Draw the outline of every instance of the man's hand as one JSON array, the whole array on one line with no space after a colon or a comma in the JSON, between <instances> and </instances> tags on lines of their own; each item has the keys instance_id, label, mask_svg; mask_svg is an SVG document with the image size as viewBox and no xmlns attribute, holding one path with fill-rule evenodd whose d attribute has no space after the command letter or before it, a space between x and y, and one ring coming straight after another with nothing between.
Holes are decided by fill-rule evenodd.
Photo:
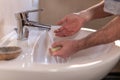
<instances>
[{"instance_id":1,"label":"man's hand","mask_svg":"<svg viewBox=\"0 0 120 80\"><path fill-rule=\"evenodd\" d=\"M82 26L83 26L86 21L85 19L78 14L74 14L76 13L68 15L67 16L57 23L57 24L63 26L57 30L54 31L56 35L56 36L63 37L70 36L78 32Z\"/></svg>"},{"instance_id":2,"label":"man's hand","mask_svg":"<svg viewBox=\"0 0 120 80\"><path fill-rule=\"evenodd\" d=\"M66 41L61 41L53 43L52 47L54 48L58 47L62 47L58 50L53 52L52 51L50 48L50 52L53 56L57 56L65 58L70 57L68 56L75 54L78 50L79 52L79 48L78 41L76 40L64 40Z\"/></svg>"}]
</instances>

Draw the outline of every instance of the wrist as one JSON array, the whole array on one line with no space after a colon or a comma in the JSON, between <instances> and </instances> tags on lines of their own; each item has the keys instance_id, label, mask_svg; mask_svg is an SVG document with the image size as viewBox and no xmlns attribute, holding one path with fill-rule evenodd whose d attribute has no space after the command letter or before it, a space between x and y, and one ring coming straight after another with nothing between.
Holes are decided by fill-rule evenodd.
<instances>
[{"instance_id":1,"label":"wrist","mask_svg":"<svg viewBox=\"0 0 120 80\"><path fill-rule=\"evenodd\" d=\"M82 11L74 14L78 14L77 15L85 20L85 22L88 22L92 20L92 13L90 11L84 10Z\"/></svg>"}]
</instances>

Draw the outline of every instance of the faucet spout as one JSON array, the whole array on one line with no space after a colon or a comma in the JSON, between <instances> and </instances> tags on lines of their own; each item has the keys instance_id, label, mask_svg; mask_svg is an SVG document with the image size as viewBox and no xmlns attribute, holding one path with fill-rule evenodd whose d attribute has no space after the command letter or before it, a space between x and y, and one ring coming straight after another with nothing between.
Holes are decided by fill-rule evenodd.
<instances>
[{"instance_id":1,"label":"faucet spout","mask_svg":"<svg viewBox=\"0 0 120 80\"><path fill-rule=\"evenodd\" d=\"M51 28L51 26L49 25L40 24L40 23L33 21L31 21L28 19L29 15L28 14L32 12L44 11L42 10L44 9L38 9L34 10L30 10L18 13L15 14L15 16L17 20L17 28L18 40L25 40L24 37L25 34L26 36L26 29L28 33L28 29L27 29L23 26L33 27L37 27L41 30L48 30L48 32ZM25 29L24 30L24 28L25 28Z\"/></svg>"},{"instance_id":2,"label":"faucet spout","mask_svg":"<svg viewBox=\"0 0 120 80\"><path fill-rule=\"evenodd\" d=\"M35 27L37 27L41 30L48 30L48 32L51 28L51 26L49 25L41 24L37 22L32 21L28 21L26 24L26 26Z\"/></svg>"}]
</instances>

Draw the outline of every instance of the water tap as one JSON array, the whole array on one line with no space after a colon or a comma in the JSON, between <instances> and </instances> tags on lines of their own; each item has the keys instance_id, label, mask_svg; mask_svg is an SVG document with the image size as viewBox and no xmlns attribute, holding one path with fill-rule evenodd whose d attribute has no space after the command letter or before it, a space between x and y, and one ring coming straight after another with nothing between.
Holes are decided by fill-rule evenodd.
<instances>
[{"instance_id":1,"label":"water tap","mask_svg":"<svg viewBox=\"0 0 120 80\"><path fill-rule=\"evenodd\" d=\"M16 13L15 16L17 20L17 31L16 29L18 36L18 40L23 40L27 39L29 32L30 31L26 28L31 27L37 27L41 29L39 30L50 30L51 28L51 26L49 25L40 24L39 22L31 21L29 19L29 13L36 12L40 12L44 10L42 9L38 9L34 10L30 10L22 12ZM26 26L28 27L25 27Z\"/></svg>"}]
</instances>

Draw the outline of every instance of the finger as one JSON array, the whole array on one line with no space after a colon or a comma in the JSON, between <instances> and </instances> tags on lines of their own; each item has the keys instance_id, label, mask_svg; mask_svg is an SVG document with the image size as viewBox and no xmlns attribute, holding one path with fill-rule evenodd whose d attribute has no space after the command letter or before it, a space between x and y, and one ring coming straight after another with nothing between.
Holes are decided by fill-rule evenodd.
<instances>
[{"instance_id":1,"label":"finger","mask_svg":"<svg viewBox=\"0 0 120 80\"><path fill-rule=\"evenodd\" d=\"M71 24L72 23L64 23L66 24L62 25L63 26L53 32L57 33L64 32L62 31L66 29L67 30L70 28Z\"/></svg>"},{"instance_id":2,"label":"finger","mask_svg":"<svg viewBox=\"0 0 120 80\"><path fill-rule=\"evenodd\" d=\"M64 31L64 27L62 27L54 31L54 33L58 33L62 31L63 29Z\"/></svg>"},{"instance_id":3,"label":"finger","mask_svg":"<svg viewBox=\"0 0 120 80\"><path fill-rule=\"evenodd\" d=\"M71 34L71 32L66 29L62 30L61 32L54 34L57 36L61 37L65 37Z\"/></svg>"},{"instance_id":4,"label":"finger","mask_svg":"<svg viewBox=\"0 0 120 80\"><path fill-rule=\"evenodd\" d=\"M64 58L64 59L68 57L67 56L64 52L62 48L61 50L57 51L51 54L54 56L58 56Z\"/></svg>"},{"instance_id":5,"label":"finger","mask_svg":"<svg viewBox=\"0 0 120 80\"><path fill-rule=\"evenodd\" d=\"M55 36L61 37L65 37L69 34L61 33L56 33Z\"/></svg>"},{"instance_id":6,"label":"finger","mask_svg":"<svg viewBox=\"0 0 120 80\"><path fill-rule=\"evenodd\" d=\"M66 34L67 32L68 34L66 26L69 26L66 24L67 25L63 26L57 30L55 31L54 31L56 36L61 36L62 37L63 35L63 38Z\"/></svg>"},{"instance_id":7,"label":"finger","mask_svg":"<svg viewBox=\"0 0 120 80\"><path fill-rule=\"evenodd\" d=\"M55 56L52 54L56 51L53 52L51 48L49 48L50 55L53 56Z\"/></svg>"},{"instance_id":8,"label":"finger","mask_svg":"<svg viewBox=\"0 0 120 80\"><path fill-rule=\"evenodd\" d=\"M71 36L76 33L80 30L80 27L75 27L73 26L78 26L78 25L73 23L72 25L67 25L63 26L63 30L60 31L55 34L57 36L62 37Z\"/></svg>"}]
</instances>

